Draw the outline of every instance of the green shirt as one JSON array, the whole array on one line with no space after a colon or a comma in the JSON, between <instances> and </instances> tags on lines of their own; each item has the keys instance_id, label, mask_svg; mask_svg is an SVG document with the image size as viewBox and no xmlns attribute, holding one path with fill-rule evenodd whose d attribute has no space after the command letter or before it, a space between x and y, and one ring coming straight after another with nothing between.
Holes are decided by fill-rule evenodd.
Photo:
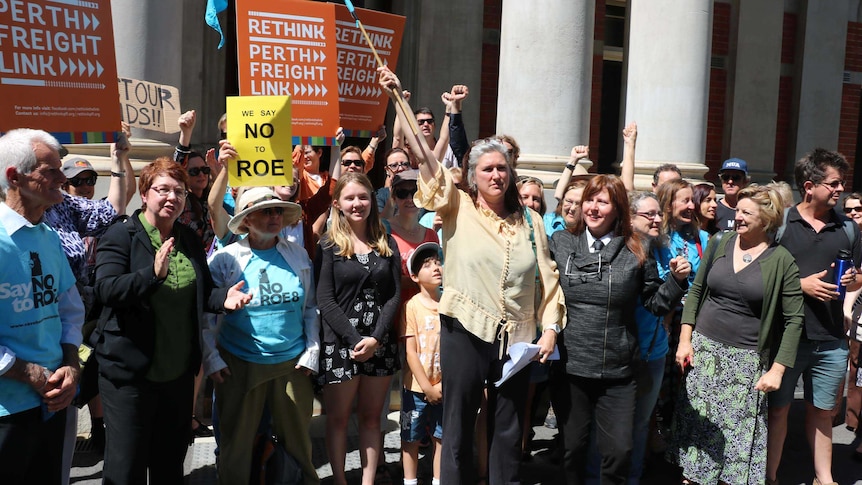
<instances>
[{"instance_id":1,"label":"green shirt","mask_svg":"<svg viewBox=\"0 0 862 485\"><path fill-rule=\"evenodd\" d=\"M184 253L187 249L181 239L177 239L173 250L169 258L169 267L166 279L152 295L149 302L153 310L155 331L153 355L150 367L145 378L155 382L164 382L176 379L188 370L192 354L191 343L197 338L198 324L195 309L196 287L196 274L191 261ZM162 247L160 231L149 223L141 211L139 218L149 237L156 252Z\"/></svg>"}]
</instances>

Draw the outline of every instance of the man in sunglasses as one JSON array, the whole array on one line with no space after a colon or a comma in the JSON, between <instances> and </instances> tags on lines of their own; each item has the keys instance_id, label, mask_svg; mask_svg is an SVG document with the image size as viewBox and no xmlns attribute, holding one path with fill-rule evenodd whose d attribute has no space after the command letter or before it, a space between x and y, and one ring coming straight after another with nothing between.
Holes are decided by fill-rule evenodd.
<instances>
[{"instance_id":1,"label":"man in sunglasses","mask_svg":"<svg viewBox=\"0 0 862 485\"><path fill-rule=\"evenodd\" d=\"M737 198L739 191L747 186L750 181L747 168L747 164L744 160L737 158L731 158L724 161L719 172L719 176L724 194L724 198L718 203L716 210L716 227L720 230L724 231L733 230L735 226L735 222Z\"/></svg>"}]
</instances>

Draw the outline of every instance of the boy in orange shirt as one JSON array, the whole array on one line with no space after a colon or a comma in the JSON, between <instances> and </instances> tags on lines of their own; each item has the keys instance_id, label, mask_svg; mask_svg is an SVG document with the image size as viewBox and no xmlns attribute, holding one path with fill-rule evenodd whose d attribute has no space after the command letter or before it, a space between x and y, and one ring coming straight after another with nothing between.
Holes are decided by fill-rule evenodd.
<instances>
[{"instance_id":1,"label":"boy in orange shirt","mask_svg":"<svg viewBox=\"0 0 862 485\"><path fill-rule=\"evenodd\" d=\"M429 242L420 245L409 255L407 265L411 279L419 285L420 293L411 298L405 305L402 338L405 345L407 365L404 370L404 387L402 391L401 432L404 485L417 485L418 455L420 441L430 433L434 444L433 473L432 485L439 485L442 430L442 392L439 343L440 323L438 308L442 278L442 265L440 259L440 247L437 243Z\"/></svg>"}]
</instances>

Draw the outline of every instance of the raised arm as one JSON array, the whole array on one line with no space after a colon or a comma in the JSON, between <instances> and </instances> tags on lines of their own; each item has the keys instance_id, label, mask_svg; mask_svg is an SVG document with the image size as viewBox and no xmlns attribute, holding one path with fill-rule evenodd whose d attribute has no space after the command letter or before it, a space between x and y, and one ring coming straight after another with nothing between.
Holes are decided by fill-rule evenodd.
<instances>
[{"instance_id":1,"label":"raised arm","mask_svg":"<svg viewBox=\"0 0 862 485\"><path fill-rule=\"evenodd\" d=\"M560 202L564 197L566 189L572 177L573 171L579 160L589 157L589 147L584 145L579 145L572 148L570 161L565 167L558 182L555 190L554 197Z\"/></svg>"},{"instance_id":2,"label":"raised arm","mask_svg":"<svg viewBox=\"0 0 862 485\"><path fill-rule=\"evenodd\" d=\"M464 129L461 120L462 103L469 93L468 87L464 85L454 85L450 91L442 94L441 99L446 106L446 115L441 126L440 137L434 151L438 161L443 159L452 140L452 130L455 114L459 119L455 126L460 127L460 132L456 131L455 136L460 138L461 134L466 141L466 133L463 133ZM459 167L463 154L459 158L453 147L453 154L455 154ZM462 140L457 140L456 144L461 143Z\"/></svg>"},{"instance_id":3,"label":"raised arm","mask_svg":"<svg viewBox=\"0 0 862 485\"><path fill-rule=\"evenodd\" d=\"M396 112L396 117L406 126L418 126L415 116L406 101L398 97L397 93L401 93L401 87L400 80L387 66L377 68L380 75L380 84L389 95L393 102ZM419 165L419 171L424 181L430 182L436 174L439 168L439 163L421 133L415 133L411 132L405 133L411 150L414 154Z\"/></svg>"},{"instance_id":4,"label":"raised arm","mask_svg":"<svg viewBox=\"0 0 862 485\"><path fill-rule=\"evenodd\" d=\"M380 144L386 139L387 135L385 125L380 125L377 132L371 138L368 145L362 152L361 157L366 164L364 169L364 173L369 173L373 168L375 160L375 154Z\"/></svg>"},{"instance_id":5,"label":"raised arm","mask_svg":"<svg viewBox=\"0 0 862 485\"><path fill-rule=\"evenodd\" d=\"M635 153L637 133L637 126L636 122L631 122L623 129L622 134L624 142L623 157L621 167L621 179L625 187L629 191L634 191L634 185Z\"/></svg>"},{"instance_id":6,"label":"raised arm","mask_svg":"<svg viewBox=\"0 0 862 485\"><path fill-rule=\"evenodd\" d=\"M448 122L449 132L449 144L457 161L459 167L463 164L463 159L470 147L463 121L462 114L462 102L469 92L467 86L463 85L455 85L452 89L449 94L452 98L452 105Z\"/></svg>"},{"instance_id":7,"label":"raised arm","mask_svg":"<svg viewBox=\"0 0 862 485\"><path fill-rule=\"evenodd\" d=\"M107 198L118 214L125 214L127 206L134 194L136 189L135 176L129 157L131 146L129 142L130 131L128 123L123 122L123 131L121 136L116 143L111 144L110 148L111 152L111 179Z\"/></svg>"},{"instance_id":8,"label":"raised arm","mask_svg":"<svg viewBox=\"0 0 862 485\"><path fill-rule=\"evenodd\" d=\"M334 181L341 177L341 161L340 148L346 138L342 127L338 127L335 138L337 144L330 149L330 159L329 172L330 176Z\"/></svg>"},{"instance_id":9,"label":"raised arm","mask_svg":"<svg viewBox=\"0 0 862 485\"><path fill-rule=\"evenodd\" d=\"M179 116L178 123L180 130L179 140L178 143L180 147L187 148L191 145L192 134L196 123L196 114L195 110L190 110Z\"/></svg>"},{"instance_id":10,"label":"raised arm","mask_svg":"<svg viewBox=\"0 0 862 485\"><path fill-rule=\"evenodd\" d=\"M404 127L400 119L396 116L393 126L393 133L392 148L406 148L406 143ZM402 94L402 98L408 103L411 97L411 92L403 89ZM388 94L392 94L387 92Z\"/></svg>"},{"instance_id":11,"label":"raised arm","mask_svg":"<svg viewBox=\"0 0 862 485\"><path fill-rule=\"evenodd\" d=\"M230 216L224 208L223 203L224 198L228 185L228 170L223 168L218 171L213 183L209 192L207 201L210 208L210 215L212 219L212 224L215 234L218 239L224 238L228 232L227 226ZM238 155L233 146L226 140L219 141L219 152L216 164L222 167L226 167L228 160L237 157ZM208 160L214 150L210 149L207 153Z\"/></svg>"}]
</instances>

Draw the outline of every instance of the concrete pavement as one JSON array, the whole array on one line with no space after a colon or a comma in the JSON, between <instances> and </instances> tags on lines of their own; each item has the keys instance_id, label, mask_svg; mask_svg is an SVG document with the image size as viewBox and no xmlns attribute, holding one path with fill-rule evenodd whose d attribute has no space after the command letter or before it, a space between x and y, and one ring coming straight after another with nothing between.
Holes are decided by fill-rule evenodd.
<instances>
[{"instance_id":1,"label":"concrete pavement","mask_svg":"<svg viewBox=\"0 0 862 485\"><path fill-rule=\"evenodd\" d=\"M804 436L804 404L798 399L791 408L789 431L779 478L782 485L807 485L813 481L813 471L808 446ZM522 484L561 484L559 468L552 459L554 442L557 431L537 425L535 432L533 458L522 465ZM852 451L858 443L858 439L842 425L834 428L833 467L835 478L840 485L862 485L862 463L851 460ZM186 473L189 485L216 484L214 449L215 445L213 438L199 438L189 450L186 460ZM86 441L79 441L79 449L76 453L72 473L72 484L93 485L101 483L101 457L86 450ZM332 484L331 470L327 461L324 440L325 417L319 415L313 419L311 435L313 440L314 460L322 484ZM392 412L386 425L385 454L389 469L396 482L400 482L400 441L398 437L398 412ZM676 470L662 460L660 456L653 456L650 461L647 475L641 483L645 485L671 485L679 483ZM348 445L349 452L346 464L348 479L351 483L359 483L361 473L354 422ZM79 415L79 432L83 437L89 434L89 418L85 408ZM420 476L430 485L430 455L422 464Z\"/></svg>"}]
</instances>

